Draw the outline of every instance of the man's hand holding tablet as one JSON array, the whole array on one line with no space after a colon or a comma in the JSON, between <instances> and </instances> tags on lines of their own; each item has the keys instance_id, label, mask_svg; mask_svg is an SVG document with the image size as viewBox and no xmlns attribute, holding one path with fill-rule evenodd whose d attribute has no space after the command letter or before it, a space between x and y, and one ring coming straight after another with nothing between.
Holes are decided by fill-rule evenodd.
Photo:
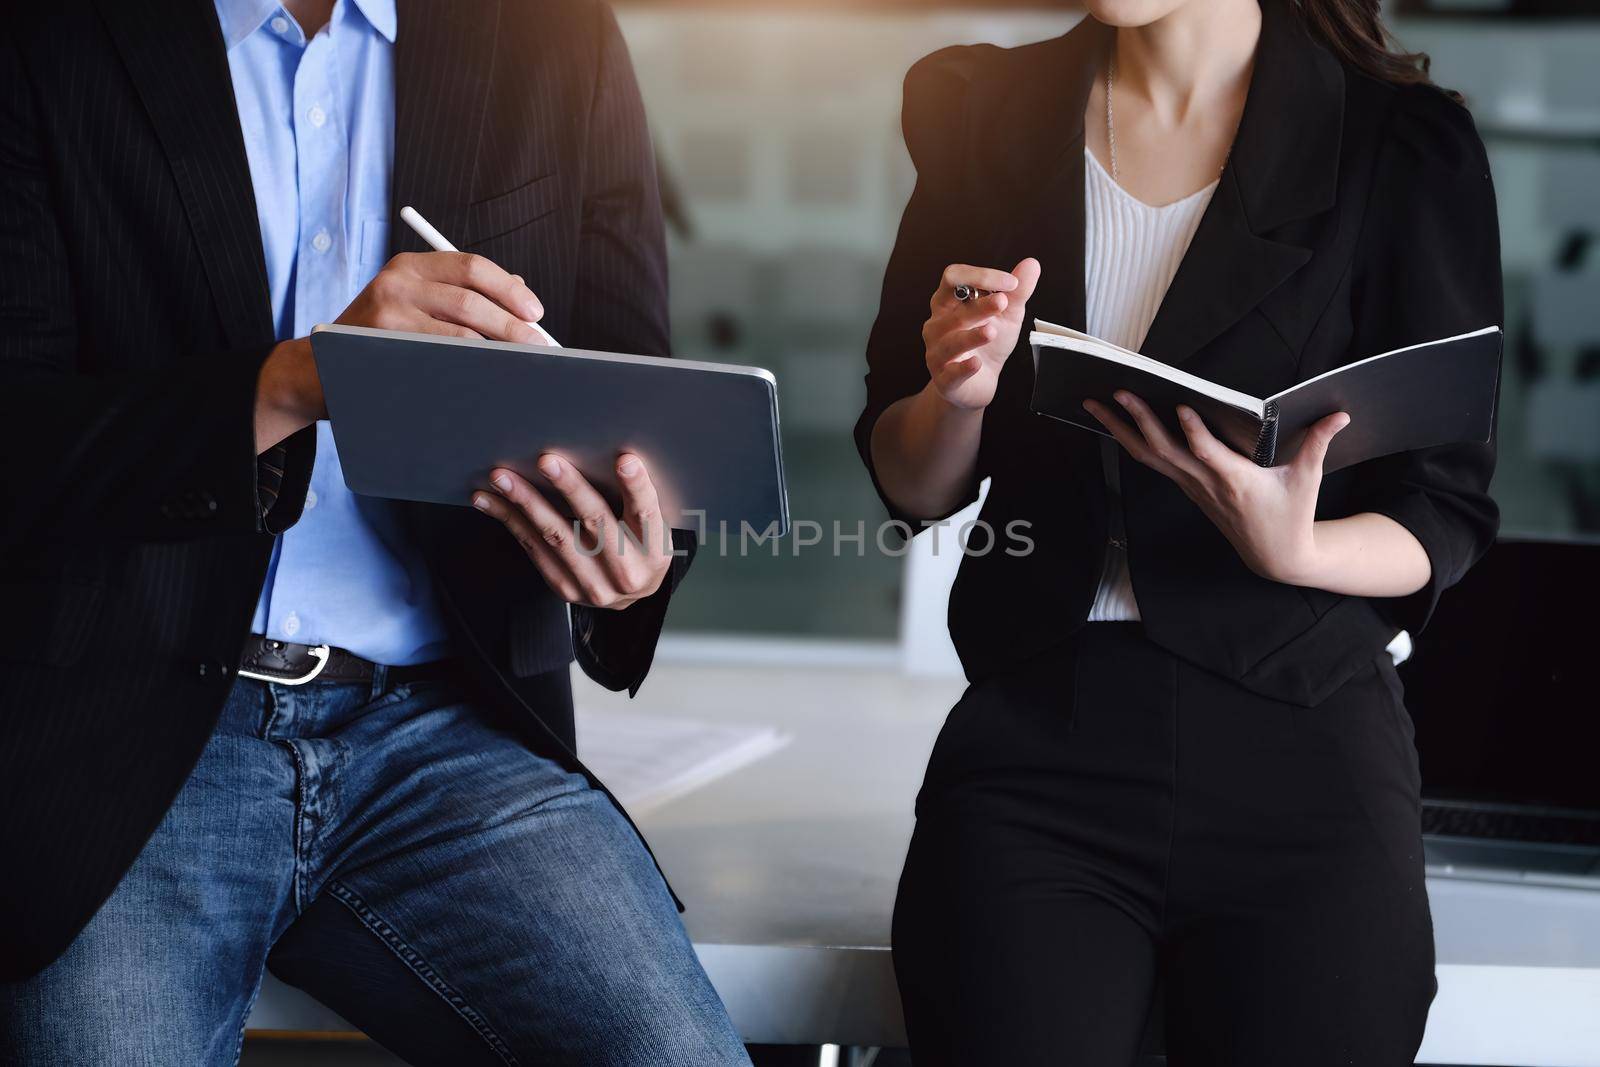
<instances>
[{"instance_id":1,"label":"man's hand holding tablet","mask_svg":"<svg viewBox=\"0 0 1600 1067\"><path fill-rule=\"evenodd\" d=\"M568 520L539 489L510 469L495 470L490 477L496 492L474 492L471 505L503 523L555 593L568 603L618 611L656 592L671 567L671 534L662 519L656 490L639 456L619 455L615 467L624 502L619 517L572 464L549 452L540 458L539 469L554 489L562 494L577 521ZM395 255L338 318L337 324L463 338L487 339L524 344L555 344L550 334L537 325L545 310L525 281L482 256L458 251L409 206L401 217L436 250ZM309 339L299 339L278 345L261 370L256 411L257 449L263 453L291 434L329 415Z\"/></svg>"},{"instance_id":2,"label":"man's hand holding tablet","mask_svg":"<svg viewBox=\"0 0 1600 1067\"><path fill-rule=\"evenodd\" d=\"M543 333L530 324L543 317L543 305L523 281L482 256L457 252L402 253L393 257L336 320L340 324L460 337L480 338L541 345ZM259 377L255 418L257 452L264 452L295 432L327 416L323 392L308 337L279 343L264 363Z\"/></svg>"},{"instance_id":3,"label":"man's hand holding tablet","mask_svg":"<svg viewBox=\"0 0 1600 1067\"><path fill-rule=\"evenodd\" d=\"M536 487L510 469L493 470L490 479L496 490L474 493L472 505L502 522L536 566L548 585L567 603L619 610L656 592L671 567L672 551L670 530L662 520L657 493L641 459L627 452L618 457L615 468L624 501L620 519L572 463L553 453L546 453L537 461L540 474L563 496L576 520L566 518Z\"/></svg>"}]
</instances>

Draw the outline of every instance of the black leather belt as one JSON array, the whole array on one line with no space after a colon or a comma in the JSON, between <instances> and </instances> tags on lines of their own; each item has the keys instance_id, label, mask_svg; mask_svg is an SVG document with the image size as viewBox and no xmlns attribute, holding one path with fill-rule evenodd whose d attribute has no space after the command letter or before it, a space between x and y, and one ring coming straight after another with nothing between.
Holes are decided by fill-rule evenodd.
<instances>
[{"instance_id":1,"label":"black leather belt","mask_svg":"<svg viewBox=\"0 0 1600 1067\"><path fill-rule=\"evenodd\" d=\"M338 683L371 683L378 665L341 648L325 645L312 646L276 640L253 634L245 640L238 672L240 677L286 685L300 685L315 681ZM396 685L423 679L438 679L454 676L457 668L453 660L442 660L416 665L389 667L386 676L389 684Z\"/></svg>"}]
</instances>

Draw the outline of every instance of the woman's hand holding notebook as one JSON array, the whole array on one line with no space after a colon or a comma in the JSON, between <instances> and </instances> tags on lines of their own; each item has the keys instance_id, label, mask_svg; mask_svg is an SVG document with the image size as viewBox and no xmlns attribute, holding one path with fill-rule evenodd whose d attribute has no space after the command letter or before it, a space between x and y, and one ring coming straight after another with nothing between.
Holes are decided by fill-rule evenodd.
<instances>
[{"instance_id":1,"label":"woman's hand holding notebook","mask_svg":"<svg viewBox=\"0 0 1600 1067\"><path fill-rule=\"evenodd\" d=\"M1492 430L1500 362L1501 330L1497 325L1372 356L1317 376L1265 399L1254 397L1067 327L1036 320L1030 339L1036 367L1031 410L1104 435L1105 430L1082 406L1089 399L1114 408L1113 393L1124 389L1143 399L1178 434L1177 405L1186 404L1198 412L1215 435L1263 467L1291 462L1308 428L1327 415L1344 410L1352 423L1333 440L1324 466L1325 473L1388 454L1445 444L1488 441ZM1417 404L1416 397L1429 397L1428 404Z\"/></svg>"}]
</instances>

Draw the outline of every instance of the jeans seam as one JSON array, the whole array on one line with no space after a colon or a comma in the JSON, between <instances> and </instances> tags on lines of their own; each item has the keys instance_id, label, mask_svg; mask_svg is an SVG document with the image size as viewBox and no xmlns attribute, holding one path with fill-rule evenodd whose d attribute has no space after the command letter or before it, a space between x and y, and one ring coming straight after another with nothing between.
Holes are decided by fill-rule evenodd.
<instances>
[{"instance_id":1,"label":"jeans seam","mask_svg":"<svg viewBox=\"0 0 1600 1067\"><path fill-rule=\"evenodd\" d=\"M291 891L291 905L295 915L301 914L308 899L306 892L306 860L305 809L307 801L307 767L301 752L291 739L280 742L287 750L295 767L294 812L292 832L293 868Z\"/></svg>"},{"instance_id":2,"label":"jeans seam","mask_svg":"<svg viewBox=\"0 0 1600 1067\"><path fill-rule=\"evenodd\" d=\"M510 1049L481 1013L471 1006L437 971L424 957L403 938L356 893L339 880L333 880L326 889L341 903L405 965L469 1025L501 1059L509 1067L517 1067L517 1061Z\"/></svg>"},{"instance_id":3,"label":"jeans seam","mask_svg":"<svg viewBox=\"0 0 1600 1067\"><path fill-rule=\"evenodd\" d=\"M239 1029L234 1060L234 1067L238 1067L242 1059L243 1043L245 1039L248 1019L261 993L266 966L263 958L261 967L257 969L253 990L246 1004L240 1019Z\"/></svg>"},{"instance_id":4,"label":"jeans seam","mask_svg":"<svg viewBox=\"0 0 1600 1067\"><path fill-rule=\"evenodd\" d=\"M262 685L266 709L261 721L261 738L271 740L280 716L280 704L276 687L269 685Z\"/></svg>"}]
</instances>

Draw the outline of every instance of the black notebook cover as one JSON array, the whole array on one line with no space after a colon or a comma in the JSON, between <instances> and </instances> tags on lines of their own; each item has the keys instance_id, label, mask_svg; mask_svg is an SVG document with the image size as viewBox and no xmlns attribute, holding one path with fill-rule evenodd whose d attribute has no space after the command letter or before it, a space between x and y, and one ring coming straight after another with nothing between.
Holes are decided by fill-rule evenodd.
<instances>
[{"instance_id":1,"label":"black notebook cover","mask_svg":"<svg viewBox=\"0 0 1600 1067\"><path fill-rule=\"evenodd\" d=\"M1268 398L1255 398L1078 333L1044 323L1032 336L1036 367L1032 410L1102 434L1105 430L1081 407L1085 399L1095 399L1120 412L1111 395L1123 388L1145 399L1175 434L1181 433L1174 408L1183 402L1197 410L1215 435L1264 467L1291 462L1309 427L1326 415L1345 410L1352 420L1331 444L1323 470L1330 472L1380 456L1443 444L1488 441L1492 429L1501 354L1501 330L1495 327L1395 350L1338 368Z\"/></svg>"}]
</instances>

